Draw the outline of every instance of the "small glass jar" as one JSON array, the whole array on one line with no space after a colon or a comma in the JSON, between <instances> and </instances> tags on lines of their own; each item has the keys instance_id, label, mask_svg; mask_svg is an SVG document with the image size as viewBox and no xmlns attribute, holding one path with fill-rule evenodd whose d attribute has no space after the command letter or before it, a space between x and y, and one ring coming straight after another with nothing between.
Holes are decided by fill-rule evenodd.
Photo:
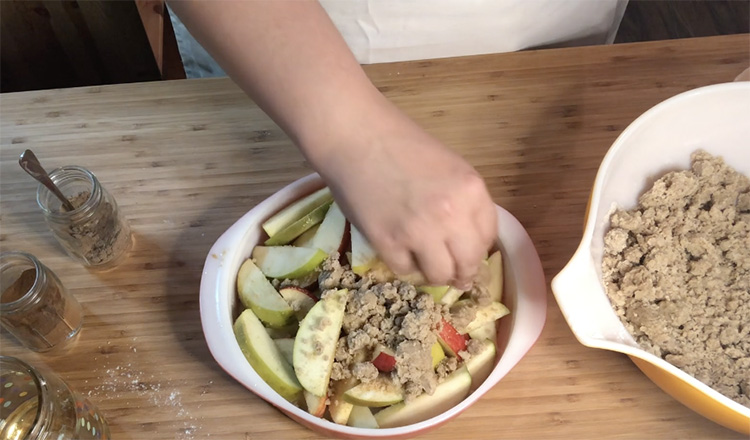
<instances>
[{"instance_id":1,"label":"small glass jar","mask_svg":"<svg viewBox=\"0 0 750 440\"><path fill-rule=\"evenodd\" d=\"M74 337L79 333L83 320L83 311L81 305L65 288L56 275L32 255L21 252L2 252L0 256L0 325L16 337L20 343L32 350L40 352L51 350Z\"/></svg>"},{"instance_id":2,"label":"small glass jar","mask_svg":"<svg viewBox=\"0 0 750 440\"><path fill-rule=\"evenodd\" d=\"M71 388L55 374L37 369L17 358L6 356L0 356L0 403L0 440L105 440L111 438L108 425L95 406L85 398Z\"/></svg>"},{"instance_id":3,"label":"small glass jar","mask_svg":"<svg viewBox=\"0 0 750 440\"><path fill-rule=\"evenodd\" d=\"M65 166L52 171L49 176L76 209L69 212L64 209L59 199L43 185L38 186L37 201L44 213L45 219L55 237L70 256L88 267L102 270L114 267L124 259L132 245L132 237L129 225L126 219L121 213L114 199L105 189L91 172L79 166Z\"/></svg>"}]
</instances>

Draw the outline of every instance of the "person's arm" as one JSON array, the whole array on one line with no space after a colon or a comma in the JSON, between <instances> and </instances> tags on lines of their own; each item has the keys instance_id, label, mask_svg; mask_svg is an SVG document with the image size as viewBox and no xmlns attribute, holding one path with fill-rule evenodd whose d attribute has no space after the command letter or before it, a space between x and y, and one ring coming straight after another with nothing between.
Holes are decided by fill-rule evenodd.
<instances>
[{"instance_id":1,"label":"person's arm","mask_svg":"<svg viewBox=\"0 0 750 440\"><path fill-rule=\"evenodd\" d=\"M496 236L496 212L483 180L470 165L423 130L401 112L372 85L324 10L316 1L302 0L200 1L174 1L169 4L191 32L228 74L291 138L329 186L345 214L368 238L385 263L397 273L407 273L419 268L431 283L466 285L477 270L482 258Z\"/></svg>"}]
</instances>

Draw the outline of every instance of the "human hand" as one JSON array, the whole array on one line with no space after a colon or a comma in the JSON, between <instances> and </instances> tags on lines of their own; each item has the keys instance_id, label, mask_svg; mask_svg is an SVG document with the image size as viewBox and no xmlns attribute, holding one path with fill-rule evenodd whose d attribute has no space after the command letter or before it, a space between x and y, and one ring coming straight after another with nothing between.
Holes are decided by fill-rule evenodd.
<instances>
[{"instance_id":1,"label":"human hand","mask_svg":"<svg viewBox=\"0 0 750 440\"><path fill-rule=\"evenodd\" d=\"M421 128L389 103L380 102L375 117L363 118L363 124L354 124L354 130L343 129L327 141L338 145L329 145L324 154L312 156L313 164L327 183L345 214L364 234L389 268L398 274L408 274L419 270L432 285L451 284L459 288L467 288L476 274L482 259L497 238L497 220L495 207L482 179L471 165Z\"/></svg>"}]
</instances>

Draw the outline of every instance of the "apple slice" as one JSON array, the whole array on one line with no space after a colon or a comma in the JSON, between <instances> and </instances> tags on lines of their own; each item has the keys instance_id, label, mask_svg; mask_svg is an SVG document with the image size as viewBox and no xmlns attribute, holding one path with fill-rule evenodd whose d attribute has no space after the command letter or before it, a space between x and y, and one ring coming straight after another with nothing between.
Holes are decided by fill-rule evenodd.
<instances>
[{"instance_id":1,"label":"apple slice","mask_svg":"<svg viewBox=\"0 0 750 440\"><path fill-rule=\"evenodd\" d=\"M299 397L302 388L290 364L286 361L275 343L267 334L261 322L251 309L245 309L236 320L233 327L234 332L241 350L252 367L266 383L283 397L291 402L296 401Z\"/></svg>"},{"instance_id":2,"label":"apple slice","mask_svg":"<svg viewBox=\"0 0 750 440\"><path fill-rule=\"evenodd\" d=\"M293 241L292 245L298 247L313 247L310 244L317 232L321 225L317 224L312 227L303 233Z\"/></svg>"},{"instance_id":3,"label":"apple slice","mask_svg":"<svg viewBox=\"0 0 750 440\"><path fill-rule=\"evenodd\" d=\"M337 381L332 384L332 392L329 401L329 410L332 420L336 423L344 425L349 419L353 408L352 404L344 400L343 396L346 391L358 384L358 380L353 377L349 377L348 379Z\"/></svg>"},{"instance_id":4,"label":"apple slice","mask_svg":"<svg viewBox=\"0 0 750 440\"><path fill-rule=\"evenodd\" d=\"M433 302L438 303L450 288L450 286L434 286L427 285L423 286L418 286L417 291L428 294L433 297Z\"/></svg>"},{"instance_id":5,"label":"apple slice","mask_svg":"<svg viewBox=\"0 0 750 440\"><path fill-rule=\"evenodd\" d=\"M501 302L503 292L504 276L502 255L500 251L496 251L491 255L487 261L489 269L489 275L488 290L492 301L497 302Z\"/></svg>"},{"instance_id":6,"label":"apple slice","mask_svg":"<svg viewBox=\"0 0 750 440\"><path fill-rule=\"evenodd\" d=\"M327 397L326 395L320 396L315 395L304 389L303 393L304 399L307 407L307 411L311 414L317 417L321 417L324 415L326 407Z\"/></svg>"},{"instance_id":7,"label":"apple slice","mask_svg":"<svg viewBox=\"0 0 750 440\"><path fill-rule=\"evenodd\" d=\"M256 246L253 251L252 256L258 266L266 277L281 279L294 279L303 277L316 270L327 256L324 252L318 249L303 248L292 246L274 246L270 247L262 246Z\"/></svg>"},{"instance_id":8,"label":"apple slice","mask_svg":"<svg viewBox=\"0 0 750 440\"><path fill-rule=\"evenodd\" d=\"M351 244L351 257L350 259L353 273L360 275L363 275L369 271L378 261L376 252L371 246L369 242L353 224L350 226Z\"/></svg>"},{"instance_id":9,"label":"apple slice","mask_svg":"<svg viewBox=\"0 0 750 440\"><path fill-rule=\"evenodd\" d=\"M311 293L305 289L293 286L288 286L279 290L279 294L286 300L289 305L293 310L298 320L302 320L317 301L317 298Z\"/></svg>"},{"instance_id":10,"label":"apple slice","mask_svg":"<svg viewBox=\"0 0 750 440\"><path fill-rule=\"evenodd\" d=\"M449 307L456 303L461 296L463 295L464 291L451 286L445 293L440 300L440 303L449 306Z\"/></svg>"},{"instance_id":11,"label":"apple slice","mask_svg":"<svg viewBox=\"0 0 750 440\"><path fill-rule=\"evenodd\" d=\"M375 429L379 428L378 424L369 407L361 406L353 406L350 416L346 424L349 426L361 428Z\"/></svg>"},{"instance_id":12,"label":"apple slice","mask_svg":"<svg viewBox=\"0 0 750 440\"><path fill-rule=\"evenodd\" d=\"M431 348L432 366L434 370L437 366L445 357L445 353L439 341L433 344Z\"/></svg>"},{"instance_id":13,"label":"apple slice","mask_svg":"<svg viewBox=\"0 0 750 440\"><path fill-rule=\"evenodd\" d=\"M275 339L274 342L279 350L284 359L292 366L293 360L293 352L294 338L281 338L279 339Z\"/></svg>"},{"instance_id":14,"label":"apple slice","mask_svg":"<svg viewBox=\"0 0 750 440\"><path fill-rule=\"evenodd\" d=\"M271 338L275 340L280 339L292 338L296 335L299 325L297 321L293 320L288 324L277 328L270 327L266 327L266 331Z\"/></svg>"},{"instance_id":15,"label":"apple slice","mask_svg":"<svg viewBox=\"0 0 750 440\"><path fill-rule=\"evenodd\" d=\"M497 320L510 313L507 307L501 303L497 302L493 302L485 306L478 308L474 319L468 324L464 330L465 334L477 329L488 322L494 322Z\"/></svg>"},{"instance_id":16,"label":"apple slice","mask_svg":"<svg viewBox=\"0 0 750 440\"><path fill-rule=\"evenodd\" d=\"M302 218L318 207L322 205L333 201L333 197L329 188L325 187L293 203L274 215L261 225L269 237L273 237L281 230Z\"/></svg>"},{"instance_id":17,"label":"apple slice","mask_svg":"<svg viewBox=\"0 0 750 440\"><path fill-rule=\"evenodd\" d=\"M392 350L388 349L387 347L379 346L374 352L372 363L379 371L388 373L392 371L396 367L396 362L395 355Z\"/></svg>"},{"instance_id":18,"label":"apple slice","mask_svg":"<svg viewBox=\"0 0 750 440\"><path fill-rule=\"evenodd\" d=\"M321 224L327 213L331 205L331 201L317 207L312 211L300 219L284 228L277 233L266 240L264 244L267 246L284 245L289 243L314 226Z\"/></svg>"},{"instance_id":19,"label":"apple slice","mask_svg":"<svg viewBox=\"0 0 750 440\"><path fill-rule=\"evenodd\" d=\"M497 330L496 321L488 322L475 329L468 333L471 338L481 341L487 339L495 343L497 342Z\"/></svg>"},{"instance_id":20,"label":"apple slice","mask_svg":"<svg viewBox=\"0 0 750 440\"><path fill-rule=\"evenodd\" d=\"M458 353L466 349L466 345L468 337L459 333L453 326L444 319L442 321L442 325L438 333L438 341L447 355L454 357L460 357Z\"/></svg>"},{"instance_id":21,"label":"apple slice","mask_svg":"<svg viewBox=\"0 0 750 440\"><path fill-rule=\"evenodd\" d=\"M336 251L341 252L344 241L346 225L346 219L335 201L331 206L312 241L308 247L320 249L328 255Z\"/></svg>"},{"instance_id":22,"label":"apple slice","mask_svg":"<svg viewBox=\"0 0 750 440\"><path fill-rule=\"evenodd\" d=\"M486 339L481 341L482 346L479 352L473 355L465 364L465 366L471 375L472 381L471 392L479 387L486 379L492 371L497 351L495 344L491 341Z\"/></svg>"},{"instance_id":23,"label":"apple slice","mask_svg":"<svg viewBox=\"0 0 750 440\"><path fill-rule=\"evenodd\" d=\"M380 428L389 428L402 426L423 421L438 415L453 407L459 403L467 396L472 383L472 378L466 367L462 367L450 375L441 383L437 387L432 395L422 394L409 403L399 403L380 411L374 416Z\"/></svg>"},{"instance_id":24,"label":"apple slice","mask_svg":"<svg viewBox=\"0 0 750 440\"><path fill-rule=\"evenodd\" d=\"M344 394L344 399L348 402L357 405L371 407L383 407L403 401L403 391L401 386L393 381L389 375L380 375L374 380L370 382L360 384L348 390Z\"/></svg>"},{"instance_id":25,"label":"apple slice","mask_svg":"<svg viewBox=\"0 0 750 440\"><path fill-rule=\"evenodd\" d=\"M300 383L304 389L317 396L326 396L336 349L341 330L348 293L347 289L341 289L327 294L311 308L307 315L300 323L300 327L295 340L293 352L293 362L294 370Z\"/></svg>"},{"instance_id":26,"label":"apple slice","mask_svg":"<svg viewBox=\"0 0 750 440\"><path fill-rule=\"evenodd\" d=\"M240 300L245 307L252 309L257 317L271 327L282 327L286 325L295 312L292 309L271 284L259 268L255 265L251 259L247 259L241 266L237 278L237 287Z\"/></svg>"}]
</instances>

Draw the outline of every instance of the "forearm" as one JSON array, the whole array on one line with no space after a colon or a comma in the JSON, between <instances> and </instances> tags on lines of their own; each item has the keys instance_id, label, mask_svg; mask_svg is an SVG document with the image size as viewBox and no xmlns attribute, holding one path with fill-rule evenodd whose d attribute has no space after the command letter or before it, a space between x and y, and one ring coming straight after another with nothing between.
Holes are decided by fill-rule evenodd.
<instances>
[{"instance_id":1,"label":"forearm","mask_svg":"<svg viewBox=\"0 0 750 440\"><path fill-rule=\"evenodd\" d=\"M356 133L359 126L364 124L374 110L388 105L366 76L323 8L315 0L188 1L180 0L169 3L195 37L212 55L233 80L286 132L308 157L316 159L327 154L325 150L337 142L326 137L333 133L345 137L347 132Z\"/></svg>"}]
</instances>

